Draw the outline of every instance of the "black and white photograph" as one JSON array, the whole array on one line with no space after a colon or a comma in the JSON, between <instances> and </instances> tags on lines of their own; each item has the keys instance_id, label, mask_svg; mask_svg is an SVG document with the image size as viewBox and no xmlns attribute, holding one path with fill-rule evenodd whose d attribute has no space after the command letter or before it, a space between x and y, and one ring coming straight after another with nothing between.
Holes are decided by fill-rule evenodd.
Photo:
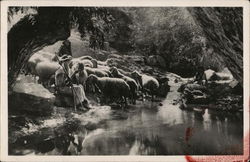
<instances>
[{"instance_id":1,"label":"black and white photograph","mask_svg":"<svg viewBox=\"0 0 250 162\"><path fill-rule=\"evenodd\" d=\"M238 160L247 160L249 156L249 138L249 66L249 27L249 12L246 11L248 3L239 3L231 6L163 5L118 5L103 5L99 3L92 5L61 3L31 3L5 3L1 11L2 16L1 25L7 28L1 34L1 123L5 125L1 130L1 145L6 147L1 149L7 156L16 157L72 157L84 159L85 156L95 157L119 155L123 161L132 156L137 160L141 157L180 156L183 161L197 161L194 155L206 156L214 155L227 156L231 155L238 156Z\"/></svg>"}]
</instances>

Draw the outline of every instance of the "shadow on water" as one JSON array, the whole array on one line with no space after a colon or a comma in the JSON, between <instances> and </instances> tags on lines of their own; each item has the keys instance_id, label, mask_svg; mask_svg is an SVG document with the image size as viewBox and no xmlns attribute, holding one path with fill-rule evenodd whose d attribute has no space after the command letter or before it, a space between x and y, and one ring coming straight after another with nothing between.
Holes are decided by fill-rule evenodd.
<instances>
[{"instance_id":1,"label":"shadow on water","mask_svg":"<svg viewBox=\"0 0 250 162\"><path fill-rule=\"evenodd\" d=\"M79 114L75 113L66 113L62 116L66 118L54 128L44 128L31 135L20 138L14 142L9 144L10 148L10 154L70 155L188 155L197 154L195 155L228 154L243 154L243 118L242 113L234 114L206 109L193 108L193 111L180 109L178 104L174 104L173 101L178 100L179 94L176 87L172 85L171 90L166 99L161 102L162 104L155 102L154 103L147 101L144 102L138 101L136 105L131 106L126 110L112 109L109 107L97 107L86 113Z\"/></svg>"}]
</instances>

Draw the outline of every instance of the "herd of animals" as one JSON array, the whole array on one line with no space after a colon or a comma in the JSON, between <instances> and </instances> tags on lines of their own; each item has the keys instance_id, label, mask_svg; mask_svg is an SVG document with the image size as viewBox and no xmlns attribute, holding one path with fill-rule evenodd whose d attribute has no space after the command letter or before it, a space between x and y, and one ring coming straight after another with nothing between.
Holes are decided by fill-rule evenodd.
<instances>
[{"instance_id":1,"label":"herd of animals","mask_svg":"<svg viewBox=\"0 0 250 162\"><path fill-rule=\"evenodd\" d=\"M38 76L38 82L48 88L54 85L56 93L58 89L65 87L70 86L74 84L78 85L82 85L85 92L96 93L100 94L106 101L120 103L126 105L128 104L128 100L131 104L135 104L137 99L139 95L143 96L150 95L153 101L156 94L156 92L159 87L159 83L157 79L152 76L142 74L137 71L127 72L114 66L110 68L107 64L107 61L100 61L95 59L90 56L83 56L76 58L71 57L70 55L66 55L58 56L54 54L44 52L43 54L36 54L31 57L28 62L26 74L30 74L36 77Z\"/></svg>"},{"instance_id":2,"label":"herd of animals","mask_svg":"<svg viewBox=\"0 0 250 162\"><path fill-rule=\"evenodd\" d=\"M138 71L128 72L113 66L111 67L106 63L110 60L100 61L95 59L90 56L82 56L77 58L67 55L58 56L48 52L43 52L38 54L34 54L28 61L26 74L31 74L36 77L38 76L38 82L48 88L52 86L55 90L55 93L58 94L60 88L73 86L73 84L77 85L81 85L84 92L101 95L101 97L105 103L114 103L112 102L120 103L126 106L128 101L132 104L136 104L136 100L142 97L143 101L145 96L150 96L152 101L153 101L162 87L162 80L149 75L139 73ZM194 80L208 81L215 80L232 81L233 79L232 75L227 75L229 74L215 72L210 69L200 72L200 77L195 76ZM168 78L163 78L164 83L168 83Z\"/></svg>"}]
</instances>

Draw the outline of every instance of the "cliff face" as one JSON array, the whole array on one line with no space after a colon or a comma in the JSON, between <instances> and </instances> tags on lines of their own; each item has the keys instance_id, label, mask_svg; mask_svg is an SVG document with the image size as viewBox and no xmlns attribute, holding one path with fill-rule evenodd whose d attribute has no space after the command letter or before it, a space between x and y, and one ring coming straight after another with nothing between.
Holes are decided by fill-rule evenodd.
<instances>
[{"instance_id":1,"label":"cliff face","mask_svg":"<svg viewBox=\"0 0 250 162\"><path fill-rule=\"evenodd\" d=\"M232 73L235 78L242 84L243 80L243 29L242 12L243 12L242 8L214 8L209 7L205 8L188 8L188 10L191 14L195 20L196 24L200 26L208 41L208 44L213 48L216 53L222 57L226 65Z\"/></svg>"}]
</instances>

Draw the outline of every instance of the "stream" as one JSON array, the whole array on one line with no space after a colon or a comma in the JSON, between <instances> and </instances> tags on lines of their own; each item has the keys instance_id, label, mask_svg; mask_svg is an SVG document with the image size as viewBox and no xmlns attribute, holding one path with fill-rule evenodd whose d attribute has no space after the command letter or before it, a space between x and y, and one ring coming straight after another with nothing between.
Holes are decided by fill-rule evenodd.
<instances>
[{"instance_id":1,"label":"stream","mask_svg":"<svg viewBox=\"0 0 250 162\"><path fill-rule=\"evenodd\" d=\"M127 110L114 109L109 106L95 106L87 112L73 112L69 109L63 108L55 108L55 112L50 119L44 119L41 125L30 124L29 128L24 128L20 131L27 134L18 138L18 131L8 131L17 138L9 140L9 153L12 155L32 155L36 154L41 155L138 155L209 155L243 154L243 117L242 113L233 114L209 109L201 109L197 106L196 111L190 110L181 110L178 102L175 102L179 99L180 94L177 90L182 82L176 83L171 78L169 84L171 88L166 98L160 102L138 101L136 105L129 105Z\"/></svg>"}]
</instances>

